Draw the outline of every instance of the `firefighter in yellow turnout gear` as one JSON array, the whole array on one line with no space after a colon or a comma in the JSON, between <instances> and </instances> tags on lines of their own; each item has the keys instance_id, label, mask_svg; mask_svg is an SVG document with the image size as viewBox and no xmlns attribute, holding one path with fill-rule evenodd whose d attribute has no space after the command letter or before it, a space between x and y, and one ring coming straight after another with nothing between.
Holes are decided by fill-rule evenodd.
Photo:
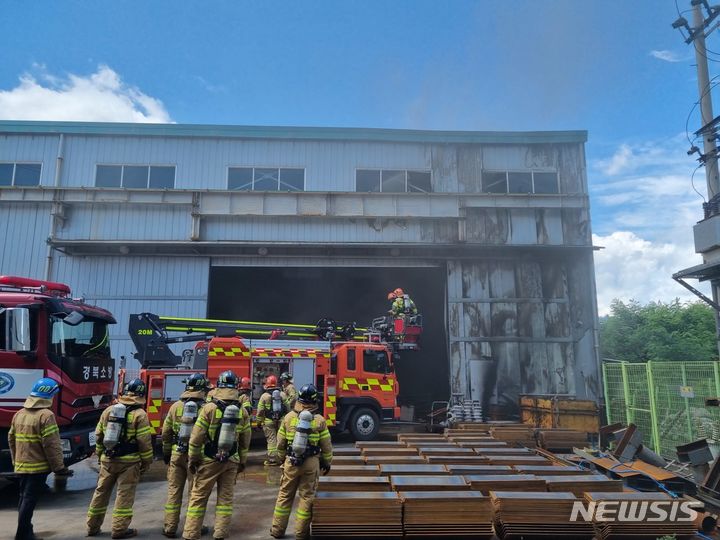
<instances>
[{"instance_id":1,"label":"firefighter in yellow turnout gear","mask_svg":"<svg viewBox=\"0 0 720 540\"><path fill-rule=\"evenodd\" d=\"M331 439L325 419L321 415L312 413L317 407L318 394L314 385L308 384L301 388L295 410L287 414L284 418L278 434L278 454L284 461L283 472L280 488L274 510L271 534L274 538L282 538L285 534L296 492L299 498L296 514L295 536L297 540L306 540L309 536L312 505L317 488L318 478L320 470L325 474L329 473L333 455Z\"/></svg>"},{"instance_id":2,"label":"firefighter in yellow turnout gear","mask_svg":"<svg viewBox=\"0 0 720 540\"><path fill-rule=\"evenodd\" d=\"M104 520L113 488L117 486L115 502L112 514L112 539L127 538L137 535L137 530L129 528L133 515L133 510L136 488L142 474L151 466L153 459L150 424L146 413L142 408L145 403L146 387L140 379L134 379L125 384L119 403L109 407L103 412L96 428L96 452L100 460L100 468L97 486L88 509L87 522L87 536L94 536L98 534Z\"/></svg>"},{"instance_id":3,"label":"firefighter in yellow turnout gear","mask_svg":"<svg viewBox=\"0 0 720 540\"><path fill-rule=\"evenodd\" d=\"M15 540L36 540L32 523L33 514L37 503L45 488L47 477L51 471L60 476L71 476L72 472L65 468L58 426L54 415L51 410L54 395L59 391L58 382L49 378L42 378L35 383L29 396L20 410L13 416L8 436L8 443L14 470L19 478L18 523ZM9 532L9 525L4 532Z\"/></svg>"},{"instance_id":4,"label":"firefighter in yellow turnout gear","mask_svg":"<svg viewBox=\"0 0 720 540\"><path fill-rule=\"evenodd\" d=\"M267 448L267 459L264 465L275 466L282 464L278 458L277 441L277 434L283 418L288 411L287 400L287 395L278 388L278 381L276 375L270 375L265 378L264 385L265 392L261 396L258 402L257 411L257 421L261 425L266 438Z\"/></svg>"},{"instance_id":5,"label":"firefighter in yellow turnout gear","mask_svg":"<svg viewBox=\"0 0 720 540\"><path fill-rule=\"evenodd\" d=\"M296 388L293 383L293 378L291 374L287 372L283 372L280 376L280 381L282 386L282 390L286 396L286 403L289 411L294 410L297 400L298 396L298 392Z\"/></svg>"},{"instance_id":6,"label":"firefighter in yellow turnout gear","mask_svg":"<svg viewBox=\"0 0 720 540\"><path fill-rule=\"evenodd\" d=\"M194 372L185 382L185 390L177 401L170 408L164 422L162 432L163 456L168 468L167 472L168 490L167 501L165 507L165 520L163 530L163 536L175 539L179 522L183 496L183 492L187 483L191 489L193 481L193 475L188 472L188 458L189 440L191 432L201 407L205 404L208 382L204 375Z\"/></svg>"},{"instance_id":7,"label":"firefighter in yellow turnout gear","mask_svg":"<svg viewBox=\"0 0 720 540\"><path fill-rule=\"evenodd\" d=\"M195 474L182 537L189 540L198 540L201 535L202 524L213 487L217 484L217 498L214 531L214 539L228 538L233 508L233 497L236 475L244 470L251 436L250 422L246 409L239 405L238 378L232 371L226 371L219 376L217 387L213 392L212 401L203 406L193 428L189 443L189 470Z\"/></svg>"}]
</instances>

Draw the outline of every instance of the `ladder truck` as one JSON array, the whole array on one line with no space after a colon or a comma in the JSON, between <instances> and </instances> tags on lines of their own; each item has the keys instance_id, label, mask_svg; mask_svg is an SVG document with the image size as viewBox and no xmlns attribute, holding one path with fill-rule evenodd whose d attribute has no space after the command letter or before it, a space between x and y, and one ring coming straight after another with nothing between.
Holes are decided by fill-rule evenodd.
<instances>
[{"instance_id":1,"label":"ladder truck","mask_svg":"<svg viewBox=\"0 0 720 540\"><path fill-rule=\"evenodd\" d=\"M166 317L148 313L130 314L129 332L137 351L134 355L141 365L139 376L148 387L147 409L151 424L157 436L170 404L178 399L184 388L183 381L193 372L203 372L212 381L223 371L231 369L240 377L249 377L253 384L253 402L256 403L262 392L262 380L270 374L291 373L298 388L307 383L315 384L321 397L319 410L326 418L329 426L341 431L349 430L356 440L372 440L378 435L381 422L400 420L399 389L395 368L400 352L418 350L423 318L419 314L400 323L390 317L380 317L373 320L370 328L356 328L354 323L337 323L331 319L322 319L313 325ZM171 348L172 344L193 343L194 347L176 355ZM127 371L121 367L121 385Z\"/></svg>"}]
</instances>

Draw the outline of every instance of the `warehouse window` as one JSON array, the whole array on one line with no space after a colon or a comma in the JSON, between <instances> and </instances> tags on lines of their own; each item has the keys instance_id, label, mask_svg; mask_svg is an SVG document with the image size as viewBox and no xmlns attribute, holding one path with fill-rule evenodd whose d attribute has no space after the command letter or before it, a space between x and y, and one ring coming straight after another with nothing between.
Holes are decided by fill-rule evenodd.
<instances>
[{"instance_id":1,"label":"warehouse window","mask_svg":"<svg viewBox=\"0 0 720 540\"><path fill-rule=\"evenodd\" d=\"M0 162L0 186L36 186L40 185L42 167L42 163L10 162Z\"/></svg>"},{"instance_id":2,"label":"warehouse window","mask_svg":"<svg viewBox=\"0 0 720 540\"><path fill-rule=\"evenodd\" d=\"M482 192L489 193L503 194L507 193L516 194L555 194L559 193L559 189L558 176L557 172L527 171L483 171L482 176Z\"/></svg>"},{"instance_id":3,"label":"warehouse window","mask_svg":"<svg viewBox=\"0 0 720 540\"><path fill-rule=\"evenodd\" d=\"M228 190L237 191L304 191L305 177L305 169L301 168L239 167L228 167Z\"/></svg>"},{"instance_id":4,"label":"warehouse window","mask_svg":"<svg viewBox=\"0 0 720 540\"><path fill-rule=\"evenodd\" d=\"M432 192L431 181L431 173L428 171L419 171L396 169L356 169L356 192L382 192L397 193L412 192L427 193Z\"/></svg>"},{"instance_id":5,"label":"warehouse window","mask_svg":"<svg viewBox=\"0 0 720 540\"><path fill-rule=\"evenodd\" d=\"M97 164L95 187L107 187L141 189L174 189L176 166L158 165L103 165Z\"/></svg>"}]
</instances>

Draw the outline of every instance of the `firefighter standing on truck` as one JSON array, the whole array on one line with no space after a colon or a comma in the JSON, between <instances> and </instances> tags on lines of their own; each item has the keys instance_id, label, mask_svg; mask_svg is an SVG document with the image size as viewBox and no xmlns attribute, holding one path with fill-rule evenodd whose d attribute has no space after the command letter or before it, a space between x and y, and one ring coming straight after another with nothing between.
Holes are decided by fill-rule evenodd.
<instances>
[{"instance_id":1,"label":"firefighter standing on truck","mask_svg":"<svg viewBox=\"0 0 720 540\"><path fill-rule=\"evenodd\" d=\"M280 380L282 387L282 389L286 396L286 402L288 411L294 410L295 405L297 401L298 396L298 392L296 388L293 383L293 378L291 374L287 372L283 372L280 376Z\"/></svg>"},{"instance_id":2,"label":"firefighter standing on truck","mask_svg":"<svg viewBox=\"0 0 720 540\"><path fill-rule=\"evenodd\" d=\"M210 494L217 483L217 498L214 531L214 539L228 538L232 515L234 487L237 474L243 471L246 463L251 434L249 418L245 409L239 404L238 377L231 371L225 371L219 376L216 388L213 393L212 401L203 406L193 428L189 443L189 470L195 474L182 538L196 540L201 537L203 520Z\"/></svg>"},{"instance_id":3,"label":"firefighter standing on truck","mask_svg":"<svg viewBox=\"0 0 720 540\"><path fill-rule=\"evenodd\" d=\"M88 509L87 520L87 536L94 536L99 533L105 516L113 488L117 486L115 502L112 514L112 539L135 537L138 530L129 528L133 515L133 507L136 489L141 475L152 465L153 454L150 423L143 407L145 403L146 385L139 379L133 379L124 385L123 391L117 403L105 409L96 427L96 450L100 463L98 483Z\"/></svg>"},{"instance_id":4,"label":"firefighter standing on truck","mask_svg":"<svg viewBox=\"0 0 720 540\"><path fill-rule=\"evenodd\" d=\"M201 407L205 404L208 382L204 375L200 373L193 373L185 382L185 391L181 394L180 399L171 406L165 419L162 431L163 457L165 462L168 466L167 474L168 488L163 535L170 538L175 538L179 521L183 495L186 482L192 487L193 477L188 470L188 454L190 435Z\"/></svg>"},{"instance_id":5,"label":"firefighter standing on truck","mask_svg":"<svg viewBox=\"0 0 720 540\"><path fill-rule=\"evenodd\" d=\"M252 400L251 396L252 390L252 382L250 378L246 377L242 377L238 386L240 394L240 404L247 412L249 417L253 416L252 415Z\"/></svg>"},{"instance_id":6,"label":"firefighter standing on truck","mask_svg":"<svg viewBox=\"0 0 720 540\"><path fill-rule=\"evenodd\" d=\"M413 301L408 294L406 294L401 288L397 288L388 294L388 300L392 300L391 308L389 312L394 318L402 318L406 316L413 316L417 315L418 311Z\"/></svg>"},{"instance_id":7,"label":"firefighter standing on truck","mask_svg":"<svg viewBox=\"0 0 720 540\"><path fill-rule=\"evenodd\" d=\"M34 510L39 498L44 491L49 473L53 472L58 476L71 476L73 472L65 467L58 428L55 417L51 409L54 395L59 391L58 382L49 378L40 378L33 386L29 396L25 401L23 407L13 416L8 436L9 449L14 471L19 476L18 522L15 540L36 540L32 523Z\"/></svg>"},{"instance_id":8,"label":"firefighter standing on truck","mask_svg":"<svg viewBox=\"0 0 720 540\"><path fill-rule=\"evenodd\" d=\"M301 388L295 409L284 417L278 435L278 455L284 462L282 479L274 511L271 534L275 538L282 538L287 527L294 499L297 491L299 499L296 515L295 535L297 540L306 540L309 536L312 504L317 487L317 482L320 470L326 475L330 470L333 453L330 435L324 417L313 413L317 408L318 393L315 385L307 384Z\"/></svg>"},{"instance_id":9,"label":"firefighter standing on truck","mask_svg":"<svg viewBox=\"0 0 720 540\"><path fill-rule=\"evenodd\" d=\"M282 462L278 460L277 449L277 434L283 418L288 411L287 404L287 396L278 387L277 377L274 375L268 375L265 379L263 387L265 391L261 396L258 403L257 412L257 422L261 424L266 439L267 447L267 459L264 464L270 466L278 466Z\"/></svg>"}]
</instances>

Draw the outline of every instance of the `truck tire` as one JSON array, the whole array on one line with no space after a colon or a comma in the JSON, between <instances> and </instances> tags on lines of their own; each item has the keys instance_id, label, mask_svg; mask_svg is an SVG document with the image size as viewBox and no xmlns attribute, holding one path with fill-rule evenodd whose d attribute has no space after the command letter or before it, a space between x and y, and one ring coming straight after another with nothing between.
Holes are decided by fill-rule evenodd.
<instances>
[{"instance_id":1,"label":"truck tire","mask_svg":"<svg viewBox=\"0 0 720 540\"><path fill-rule=\"evenodd\" d=\"M380 422L379 417L375 411L369 408L360 407L356 410L352 416L349 428L352 435L358 441L369 441L375 439L380 429Z\"/></svg>"}]
</instances>

